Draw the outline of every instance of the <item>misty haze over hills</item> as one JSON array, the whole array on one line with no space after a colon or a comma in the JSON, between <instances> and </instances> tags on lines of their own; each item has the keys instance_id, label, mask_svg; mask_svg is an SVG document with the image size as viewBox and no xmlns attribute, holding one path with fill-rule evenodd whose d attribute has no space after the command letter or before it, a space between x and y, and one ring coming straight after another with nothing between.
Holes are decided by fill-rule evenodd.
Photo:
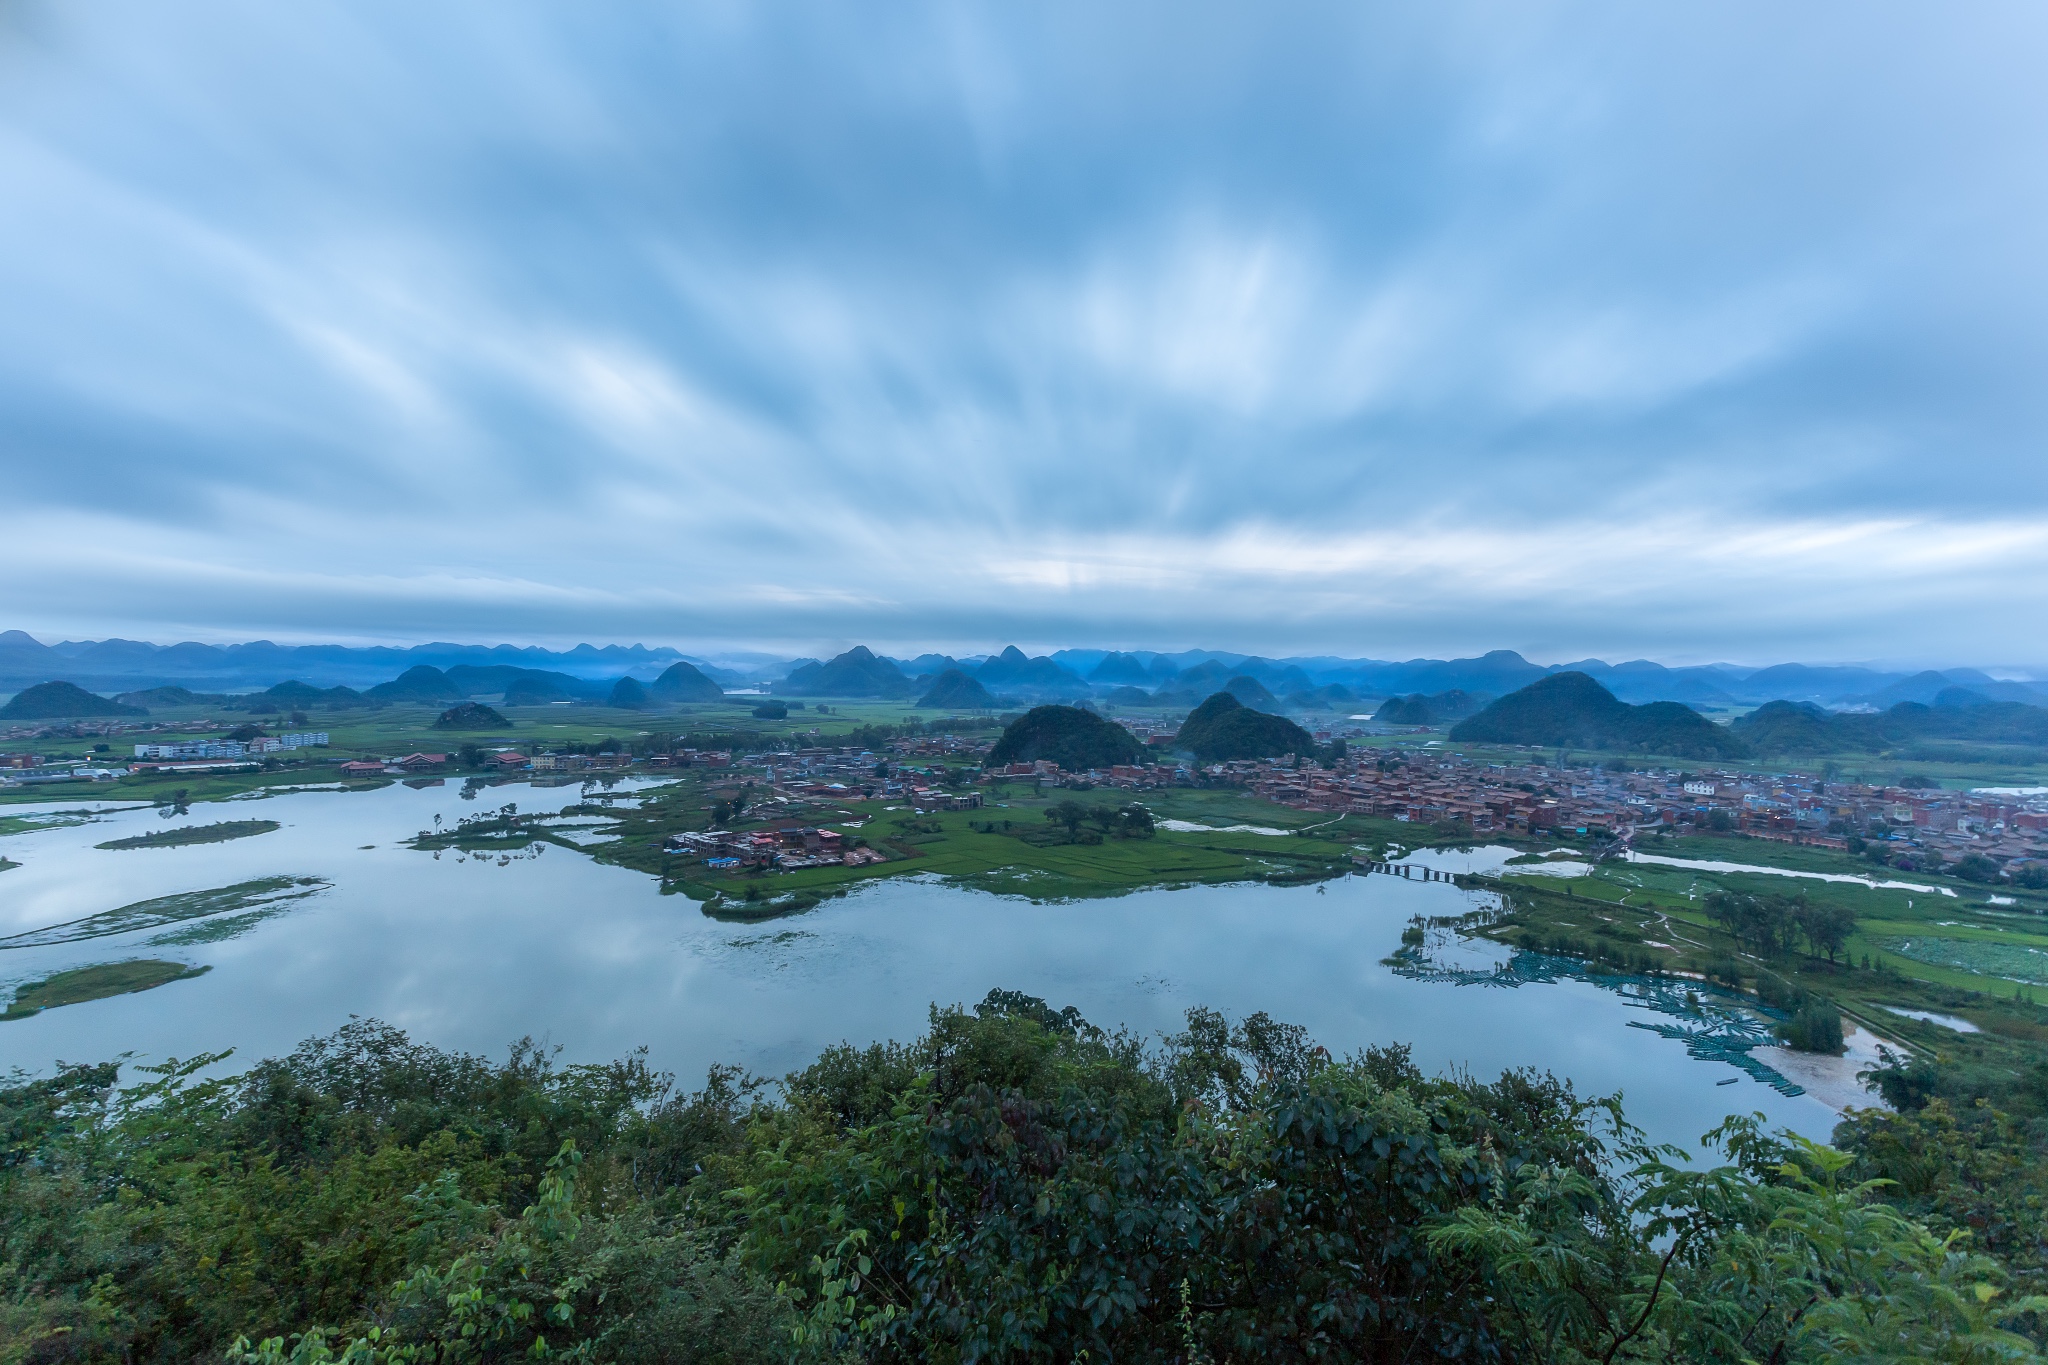
<instances>
[{"instance_id":1,"label":"misty haze over hills","mask_svg":"<svg viewBox=\"0 0 2048 1365\"><path fill-rule=\"evenodd\" d=\"M0 631L0 693L59 677L100 692L171 684L214 691L250 690L293 678L316 686L371 685L417 666L502 665L559 671L580 678L655 677L676 660L690 661L727 689L758 686L795 695L892 695L887 676L921 680L958 667L999 692L1085 696L1123 687L1218 690L1230 677L1251 677L1278 696L1337 686L1364 697L1453 691L1502 696L1548 674L1572 670L1592 676L1623 702L1678 701L1705 709L1748 706L1774 700L1808 701L1831 707L1886 706L1902 701L1930 702L1945 689L1962 687L1992 700L2048 703L2048 681L2000 679L1968 666L1914 673L1850 665L1784 663L1761 667L1714 664L1672 668L1644 659L1611 664L1595 658L1534 663L1513 650L1496 650L1475 658L1387 660L1332 655L1268 658L1207 648L1168 652L1067 648L1033 658L1013 646L989 653L891 658L856 649L831 660L693 654L668 646L582 644L562 652L531 646L428 643L412 646L279 645L265 640L224 646L188 642L168 646L120 639L45 643L19 630ZM853 682L858 667L880 669L881 684Z\"/></svg>"}]
</instances>

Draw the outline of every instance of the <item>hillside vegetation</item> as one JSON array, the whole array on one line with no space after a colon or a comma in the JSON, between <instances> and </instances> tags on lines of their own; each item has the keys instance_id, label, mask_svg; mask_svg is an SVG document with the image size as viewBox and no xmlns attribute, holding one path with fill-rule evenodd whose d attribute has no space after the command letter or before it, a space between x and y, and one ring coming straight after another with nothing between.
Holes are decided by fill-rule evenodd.
<instances>
[{"instance_id":1,"label":"hillside vegetation","mask_svg":"<svg viewBox=\"0 0 2048 1365\"><path fill-rule=\"evenodd\" d=\"M303 708L318 705L333 710L341 710L362 704L363 698L356 690L343 686L322 689L297 680L288 680L267 689L259 696L282 707ZM209 699L194 698L188 693L184 701L170 704L195 704Z\"/></svg>"},{"instance_id":2,"label":"hillside vegetation","mask_svg":"<svg viewBox=\"0 0 2048 1365\"><path fill-rule=\"evenodd\" d=\"M0 720L24 720L138 716L148 714L143 708L124 704L93 694L68 681L51 681L32 686L15 695L5 707L0 707Z\"/></svg>"},{"instance_id":3,"label":"hillside vegetation","mask_svg":"<svg viewBox=\"0 0 2048 1365\"><path fill-rule=\"evenodd\" d=\"M513 723L492 707L479 702L467 702L443 711L433 723L433 728L443 730L476 731L501 730L512 728Z\"/></svg>"},{"instance_id":4,"label":"hillside vegetation","mask_svg":"<svg viewBox=\"0 0 2048 1365\"><path fill-rule=\"evenodd\" d=\"M1494 702L1450 731L1453 741L1603 749L1620 752L1643 752L1693 758L1733 758L1747 752L1741 740L1683 704L1660 701L1634 707L1618 700L1596 681L1583 673L1567 672L1547 676Z\"/></svg>"},{"instance_id":5,"label":"hillside vegetation","mask_svg":"<svg viewBox=\"0 0 2048 1365\"><path fill-rule=\"evenodd\" d=\"M1373 719L1382 723L1428 726L1454 721L1473 714L1482 708L1486 699L1457 689L1430 695L1417 693L1387 699L1374 714Z\"/></svg>"},{"instance_id":6,"label":"hillside vegetation","mask_svg":"<svg viewBox=\"0 0 2048 1365\"><path fill-rule=\"evenodd\" d=\"M1130 732L1090 711L1061 705L1037 706L1007 726L984 763L992 769L1009 764L1048 760L1071 772L1137 762L1142 749Z\"/></svg>"},{"instance_id":7,"label":"hillside vegetation","mask_svg":"<svg viewBox=\"0 0 2048 1365\"><path fill-rule=\"evenodd\" d=\"M112 699L118 703L146 710L152 706L165 707L199 706L209 699L179 686L163 686L119 693Z\"/></svg>"},{"instance_id":8,"label":"hillside vegetation","mask_svg":"<svg viewBox=\"0 0 2048 1365\"><path fill-rule=\"evenodd\" d=\"M463 689L438 668L428 665L418 665L407 670L391 681L375 685L364 692L364 698L374 702L425 702L457 699L465 695Z\"/></svg>"},{"instance_id":9,"label":"hillside vegetation","mask_svg":"<svg viewBox=\"0 0 2048 1365\"><path fill-rule=\"evenodd\" d=\"M1229 692L1218 692L1198 705L1181 725L1174 747L1192 753L1203 762L1275 757L1288 754L1309 755L1316 749L1313 737L1295 722L1250 708Z\"/></svg>"},{"instance_id":10,"label":"hillside vegetation","mask_svg":"<svg viewBox=\"0 0 2048 1365\"><path fill-rule=\"evenodd\" d=\"M681 1094L640 1059L562 1067L528 1040L502 1065L421 1045L377 1021L360 1021L228 1080L195 1079L208 1057L119 1076L119 1064L79 1065L1 1089L0 1236L11 1272L0 1328L10 1359L42 1365L221 1360L247 1365L575 1360L634 1365L985 1361L1671 1362L2008 1361L2034 1354L1999 1324L2033 1305L2005 1294L2002 1267L1900 1215L1849 1170L1850 1156L1731 1121L1696 1167L1642 1145L1616 1105L1588 1100L1546 1075L1427 1078L1397 1045L1339 1060L1284 1022L1190 1009L1184 1030L1152 1046L1015 991L994 991L975 1010L937 1009L917 1041L831 1048L775 1091L731 1068L714 1068L703 1090Z\"/></svg>"},{"instance_id":11,"label":"hillside vegetation","mask_svg":"<svg viewBox=\"0 0 2048 1365\"><path fill-rule=\"evenodd\" d=\"M1259 711L1276 712L1280 709L1280 703L1270 690L1256 679L1246 675L1232 676L1223 686L1222 691L1239 701L1243 706Z\"/></svg>"},{"instance_id":12,"label":"hillside vegetation","mask_svg":"<svg viewBox=\"0 0 2048 1365\"><path fill-rule=\"evenodd\" d=\"M1090 688L1079 676L1048 657L1028 657L1012 644L984 662L975 672L976 678L986 686L1027 693L1084 696L1089 694Z\"/></svg>"},{"instance_id":13,"label":"hillside vegetation","mask_svg":"<svg viewBox=\"0 0 2048 1365\"><path fill-rule=\"evenodd\" d=\"M664 703L715 702L723 700L724 693L717 683L689 663L679 661L665 670L648 688L649 695L656 701Z\"/></svg>"},{"instance_id":14,"label":"hillside vegetation","mask_svg":"<svg viewBox=\"0 0 2048 1365\"><path fill-rule=\"evenodd\" d=\"M915 686L893 662L877 656L865 646L858 646L824 663L806 663L772 686L771 690L778 695L861 698L870 697L894 699L909 696Z\"/></svg>"},{"instance_id":15,"label":"hillside vegetation","mask_svg":"<svg viewBox=\"0 0 2048 1365\"><path fill-rule=\"evenodd\" d=\"M998 703L979 680L956 668L943 670L934 680L931 687L917 703L918 708L966 710L981 710L994 709Z\"/></svg>"},{"instance_id":16,"label":"hillside vegetation","mask_svg":"<svg viewBox=\"0 0 2048 1365\"><path fill-rule=\"evenodd\" d=\"M1811 703L1772 701L1734 722L1733 730L1758 754L1807 755L1833 753L1877 753L1931 738L2001 744L2048 744L2048 708L2007 701L1991 701L1959 688L1943 692L1932 705L1904 701L1876 714L1832 713Z\"/></svg>"}]
</instances>

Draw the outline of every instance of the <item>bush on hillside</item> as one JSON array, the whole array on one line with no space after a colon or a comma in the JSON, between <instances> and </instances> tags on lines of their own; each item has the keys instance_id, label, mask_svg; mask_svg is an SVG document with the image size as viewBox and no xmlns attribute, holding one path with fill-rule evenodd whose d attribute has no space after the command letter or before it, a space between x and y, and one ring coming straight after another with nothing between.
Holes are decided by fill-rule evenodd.
<instances>
[{"instance_id":1,"label":"bush on hillside","mask_svg":"<svg viewBox=\"0 0 2048 1365\"><path fill-rule=\"evenodd\" d=\"M479 702L466 702L442 711L433 724L433 728L441 730L499 730L513 728L513 723L492 707Z\"/></svg>"}]
</instances>

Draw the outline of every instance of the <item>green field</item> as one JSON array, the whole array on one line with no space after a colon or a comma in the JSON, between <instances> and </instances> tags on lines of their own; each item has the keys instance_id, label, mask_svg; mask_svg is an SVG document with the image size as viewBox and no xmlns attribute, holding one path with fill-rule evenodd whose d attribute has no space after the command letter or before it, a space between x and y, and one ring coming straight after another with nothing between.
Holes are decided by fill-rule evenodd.
<instances>
[{"instance_id":1,"label":"green field","mask_svg":"<svg viewBox=\"0 0 2048 1365\"><path fill-rule=\"evenodd\" d=\"M864 841L891 860L858 868L827 867L778 872L723 873L662 849L669 834L709 828L710 791L729 789L740 777L686 775L645 793L637 808L608 809L601 801L572 806L559 821L522 816L423 835L415 846L485 853L513 850L541 838L658 877L667 889L721 904L822 893L879 877L909 873L941 875L975 887L1042 900L1119 894L1146 886L1323 877L1350 871L1354 853L1380 850L1411 828L1391 822L1309 815L1228 791L1169 790L1141 794L1157 817L1215 826L1250 824L1292 831L1316 825L1309 835L1268 836L1226 831L1158 832L1151 838L1070 837L1046 819L1046 809L1060 798L1113 807L1133 798L1123 791L1037 791L1022 783L991 788L987 808L922 816L882 800L766 804L729 826L742 832L770 819L794 819ZM607 817L617 839L585 849L557 832L566 824L586 824Z\"/></svg>"},{"instance_id":2,"label":"green field","mask_svg":"<svg viewBox=\"0 0 2048 1365\"><path fill-rule=\"evenodd\" d=\"M1051 801L1076 797L1020 783L987 787L987 809L920 817L877 801L798 802L753 809L737 828L783 817L838 830L886 855L878 865L729 874L662 850L668 834L711 827L709 792L749 782L745 769L678 774L638 803L610 804L601 792L566 817L435 833L418 846L505 855L541 841L639 870L727 917L767 917L877 877L919 873L1038 900L1113 895L1148 886L1324 877L1350 869L1352 857L1412 846L1430 834L1410 824L1348 817L1334 822L1229 791L1173 789L1142 794L1157 817L1211 826L1246 824L1308 833L1276 837L1213 829L1136 839L1060 837L1044 816ZM1846 855L1739 837L1660 838L1643 851L1804 871L1941 882L1954 896L1915 894L1758 875L1647 866L1608 867L1573 884L1520 875L1513 928L1590 952L1601 946L1682 971L1729 956L1733 947L1698 907L1714 888L1761 895L1805 894L1853 908L1857 922L1844 960L1750 965L1825 992L1865 1014L1886 1003L1942 1010L2032 1010L2021 966L2048 938L2037 932L2048 898L2005 888L2015 906L1988 907L1984 887L1918 874L1887 874ZM636 712L578 704L508 708L509 730L469 734L434 730L439 705L311 713L306 726L331 732L333 748L275 760L262 771L242 774L141 776L91 786L93 799L150 801L168 807L244 794L336 785L333 764L351 758L512 747L523 750L664 738L748 749L833 743L863 727L946 720L900 701L810 701L781 720L753 717L754 697ZM1842 780L1889 782L1911 772L1954 786L2031 784L2044 776L2022 765L1856 757L1721 765L1746 771L1822 771ZM1558 755L1445 742L1429 734L1370 737L1358 745L1404 753L1461 753L1478 762L1528 763ZM217 735L248 720L244 712L155 716L186 723L179 737ZM0 793L0 802L43 802L82 795L81 789L40 787ZM955 732L993 734L990 716L962 716ZM1083 803L1119 803L1128 793L1079 793ZM0 833L46 826L0 816ZM585 842L600 827L619 836L601 843ZM1307 717L1311 724L1343 724L1335 715ZM1884 1020L1889 1033L1924 1027Z\"/></svg>"},{"instance_id":3,"label":"green field","mask_svg":"<svg viewBox=\"0 0 2048 1365\"><path fill-rule=\"evenodd\" d=\"M558 746L641 741L660 735L734 737L757 748L824 743L863 726L943 719L942 713L920 712L904 702L834 701L826 714L807 707L779 721L752 717L757 698L734 698L727 701L633 712L580 704L500 708L513 724L512 729L470 732L434 729L441 706L408 706L311 713L302 729L324 730L332 736L330 748L261 756L265 766L258 772L213 774L177 773L127 777L111 782L34 784L0 790L0 806L80 799L170 802L182 791L187 802L214 800L248 791L277 790L338 781L334 766L352 759L378 759L416 752L459 752L464 746L532 752ZM186 708L152 713L151 720L171 723L172 730L103 740L0 740L0 752L34 752L52 760L127 762L137 742L165 743L218 737L252 719L243 713ZM255 718L271 734L285 727L276 718ZM963 726L989 726L986 717L960 717ZM382 785L391 779L371 779L369 785Z\"/></svg>"},{"instance_id":4,"label":"green field","mask_svg":"<svg viewBox=\"0 0 2048 1365\"><path fill-rule=\"evenodd\" d=\"M0 837L4 837L88 823L95 818L93 812L80 810L46 813L28 817L0 815Z\"/></svg>"},{"instance_id":5,"label":"green field","mask_svg":"<svg viewBox=\"0 0 2048 1365\"><path fill-rule=\"evenodd\" d=\"M89 791L94 799L156 799L182 788L196 801L251 789L330 779L329 765L348 759L458 750L465 745L528 749L689 733L743 736L758 742L825 743L858 727L942 720L947 713L920 711L907 701L807 699L782 720L756 718L750 713L761 697L732 697L720 702L628 711L578 703L499 708L513 724L509 730L468 732L434 729L440 704L309 712L302 728L327 730L333 747L304 756L268 756L274 767L249 775L184 775L103 783L25 786L0 792L0 805L65 799ZM1965 755L1915 751L1885 756L1863 754L1717 762L1715 768L1748 773L1827 772L1837 780L1885 784L1916 775L1952 788L1986 785L2048 785L2048 763L2036 749L1975 745ZM283 719L203 708L156 710L149 719L171 725L170 731L102 740L0 741L0 752L34 751L54 760L124 760L138 738L152 742L217 737L252 720L275 734ZM1367 737L1352 741L1356 747L1461 754L1478 762L1524 763L1555 760L1557 753L1450 743L1439 732ZM1707 765L1691 760L1577 751L1564 756L1577 763L1616 758L1637 767L1658 764L1689 770ZM1110 707L1108 714L1168 719L1180 714L1175 708ZM1301 718L1310 727L1344 727L1344 715L1312 713ZM987 726L992 715L962 715L960 727Z\"/></svg>"},{"instance_id":6,"label":"green field","mask_svg":"<svg viewBox=\"0 0 2048 1365\"><path fill-rule=\"evenodd\" d=\"M1500 890L1509 912L1475 931L1513 946L1583 958L1600 971L1676 972L1718 980L1778 1001L1809 993L1835 1001L1844 1014L1906 1053L1937 1060L1979 1087L2008 1088L2048 1061L2048 1010L2036 1004L2036 982L2048 983L2048 894L1999 888L2011 906L1991 906L1986 888L1949 877L1875 872L1939 888L1934 894L1763 874L1609 862L1584 877L1564 879L1515 873L1474 884ZM1758 952L1735 941L1705 910L1706 897L1718 890L1760 897L1804 897L1810 905L1842 907L1854 915L1854 927L1832 963L1803 944L1798 951ZM1644 852L1806 871L1872 876L1870 865L1840 854L1738 838L1656 839ZM1967 1020L1983 1031L1969 1035L1895 1014L1897 1008L1929 1011Z\"/></svg>"}]
</instances>

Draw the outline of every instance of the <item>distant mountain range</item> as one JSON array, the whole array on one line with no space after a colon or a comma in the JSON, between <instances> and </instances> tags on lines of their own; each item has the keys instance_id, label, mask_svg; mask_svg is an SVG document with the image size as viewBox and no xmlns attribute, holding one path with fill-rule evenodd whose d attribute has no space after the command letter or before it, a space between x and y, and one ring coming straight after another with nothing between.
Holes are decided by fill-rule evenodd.
<instances>
[{"instance_id":1,"label":"distant mountain range","mask_svg":"<svg viewBox=\"0 0 2048 1365\"><path fill-rule=\"evenodd\" d=\"M1205 649L1168 653L1071 648L1033 657L1013 645L989 655L890 657L859 647L827 660L725 655L712 660L668 647L579 645L570 650L433 643L409 647L291 646L262 641L223 646L192 643L165 645L118 639L44 644L20 630L0 631L0 695L59 678L100 694L174 686L198 692L254 692L291 679L317 687L375 688L422 666L477 675L544 672L560 676L561 694L603 690L621 676L651 683L681 661L726 690L755 686L786 696L857 696L909 701L926 695L940 676L953 669L1001 701L1102 698L1126 687L1194 703L1226 690L1255 707L1332 711L1370 700L1461 693L1472 699L1503 697L1549 675L1583 673L1625 703L1678 702L1706 712L1781 700L1839 710L1885 711L1902 701L1930 705L1946 690L1961 688L1992 702L2048 703L2048 681L1999 680L1971 667L1909 673L1840 665L1780 664L1759 668L1717 664L1672 668L1644 659L1611 664L1596 658L1539 665L1508 649L1465 659L1393 661L1333 656L1274 658Z\"/></svg>"},{"instance_id":2,"label":"distant mountain range","mask_svg":"<svg viewBox=\"0 0 2048 1365\"><path fill-rule=\"evenodd\" d=\"M1034 699L1108 697L1118 688L1135 688L1194 704L1216 691L1229 691L1256 708L1268 697L1286 709L1327 710L1369 698L1458 696L1460 712L1476 709L1478 699L1505 696L1542 678L1572 671L1592 678L1619 700L1632 704L1675 701L1703 711L1740 708L1777 700L1878 711L1904 701L1927 704L1945 690L1962 687L1991 701L2048 704L2048 681L1997 680L1974 668L1906 673L1836 665L1781 664L1757 669L1721 664L1671 668L1643 659L1613 665L1598 659L1539 665L1506 649L1467 659L1388 661L1327 656L1282 658L1198 650L1173 654L1074 649L1033 657L1011 645L995 655L958 657L936 654L899 659L858 648L829 660L798 660L770 689L788 695L911 697L939 676L956 671L998 697Z\"/></svg>"},{"instance_id":3,"label":"distant mountain range","mask_svg":"<svg viewBox=\"0 0 2048 1365\"><path fill-rule=\"evenodd\" d=\"M629 674L651 681L676 661L687 661L718 682L737 687L751 680L748 674L714 667L669 647L580 645L566 652L508 645L487 646L432 643L409 647L285 646L266 641L220 646L188 642L166 646L130 640L70 641L46 645L21 630L0 631L0 692L16 690L59 676L98 693L174 685L205 693L256 690L293 678L320 687L346 686L364 688L390 680L417 666L550 670L589 680L610 679Z\"/></svg>"},{"instance_id":4,"label":"distant mountain range","mask_svg":"<svg viewBox=\"0 0 2048 1365\"><path fill-rule=\"evenodd\" d=\"M1701 758L1741 757L1747 750L1731 733L1680 702L1662 701L1633 705L1623 702L1582 670L1549 674L1498 700L1448 732L1453 741L1589 748Z\"/></svg>"},{"instance_id":5,"label":"distant mountain range","mask_svg":"<svg viewBox=\"0 0 2048 1365\"><path fill-rule=\"evenodd\" d=\"M1901 700L1882 712L1829 711L1812 702L1773 700L1722 727L1681 702L1624 703L1584 672L1568 671L1549 675L1499 699L1449 730L1451 741L1602 750L1702 759L1834 754L1878 754L1931 740L1970 741L2002 745L2048 743L2048 707L1991 699L1974 690L1950 685L1929 704Z\"/></svg>"}]
</instances>

